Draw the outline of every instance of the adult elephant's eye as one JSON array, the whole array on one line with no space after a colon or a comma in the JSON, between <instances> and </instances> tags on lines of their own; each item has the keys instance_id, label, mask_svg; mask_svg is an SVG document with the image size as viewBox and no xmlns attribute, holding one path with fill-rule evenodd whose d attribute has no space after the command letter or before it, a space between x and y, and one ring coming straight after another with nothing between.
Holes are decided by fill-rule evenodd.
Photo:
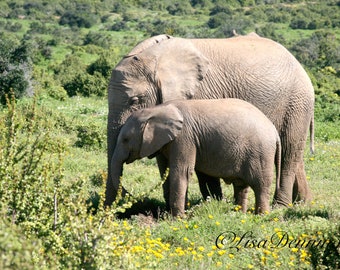
<instances>
[{"instance_id":1,"label":"adult elephant's eye","mask_svg":"<svg viewBox=\"0 0 340 270\"><path fill-rule=\"evenodd\" d=\"M139 102L139 98L135 96L136 97L132 97L129 101L129 104L132 105L137 105Z\"/></svg>"}]
</instances>

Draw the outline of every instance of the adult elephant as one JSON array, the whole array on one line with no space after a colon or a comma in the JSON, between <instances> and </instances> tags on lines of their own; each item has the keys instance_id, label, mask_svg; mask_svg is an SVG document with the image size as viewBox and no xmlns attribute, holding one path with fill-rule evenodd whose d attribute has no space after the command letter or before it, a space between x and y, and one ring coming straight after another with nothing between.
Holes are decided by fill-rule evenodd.
<instances>
[{"instance_id":1,"label":"adult elephant","mask_svg":"<svg viewBox=\"0 0 340 270\"><path fill-rule=\"evenodd\" d=\"M111 177L111 161L120 128L132 111L145 107L150 107L170 100L181 99L202 99L235 98L246 100L260 109L274 124L280 134L282 149L281 181L274 198L275 203L286 206L296 200L306 201L311 199L311 193L306 180L303 157L309 127L313 127L314 113L314 91L310 80L304 69L291 53L281 45L269 39L262 38L255 34L224 39L190 39L178 38L166 35L154 36L142 42L123 58L113 70L108 90L109 111L108 116L108 177L106 187L106 196L105 205L111 205L115 198L118 191L113 188ZM219 180L197 172L200 188L204 198L211 192L213 196L220 198L222 194ZM166 159L158 154L157 161L161 175L166 171ZM168 203L168 181L163 185L165 198ZM311 128L311 139L313 133Z\"/></svg>"}]
</instances>

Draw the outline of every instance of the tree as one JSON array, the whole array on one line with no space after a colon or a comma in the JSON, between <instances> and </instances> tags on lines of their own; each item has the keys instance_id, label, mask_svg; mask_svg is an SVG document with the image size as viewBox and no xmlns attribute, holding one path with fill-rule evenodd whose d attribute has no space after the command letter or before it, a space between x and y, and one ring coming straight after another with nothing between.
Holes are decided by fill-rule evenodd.
<instances>
[{"instance_id":1,"label":"tree","mask_svg":"<svg viewBox=\"0 0 340 270\"><path fill-rule=\"evenodd\" d=\"M31 76L32 64L29 55L29 50L27 46L24 41L19 42L15 40L11 40L6 38L5 34L0 34L0 101L2 104L6 103L6 95L11 91L13 91L16 98L22 97L25 93L29 93L31 90Z\"/></svg>"}]
</instances>

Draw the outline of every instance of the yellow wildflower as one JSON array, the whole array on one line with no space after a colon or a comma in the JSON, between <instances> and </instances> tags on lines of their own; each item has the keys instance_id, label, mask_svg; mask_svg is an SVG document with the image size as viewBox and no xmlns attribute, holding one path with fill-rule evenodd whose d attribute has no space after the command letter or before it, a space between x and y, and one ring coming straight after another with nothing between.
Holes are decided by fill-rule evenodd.
<instances>
[{"instance_id":1,"label":"yellow wildflower","mask_svg":"<svg viewBox=\"0 0 340 270\"><path fill-rule=\"evenodd\" d=\"M226 252L226 250L220 250L216 252L221 256L225 254Z\"/></svg>"},{"instance_id":2,"label":"yellow wildflower","mask_svg":"<svg viewBox=\"0 0 340 270\"><path fill-rule=\"evenodd\" d=\"M265 250L267 249L263 250L263 253L266 255L270 255L271 253L271 251L269 250Z\"/></svg>"},{"instance_id":3,"label":"yellow wildflower","mask_svg":"<svg viewBox=\"0 0 340 270\"><path fill-rule=\"evenodd\" d=\"M211 252L207 253L208 258L209 257L213 256L214 252L215 251L209 251Z\"/></svg>"},{"instance_id":4,"label":"yellow wildflower","mask_svg":"<svg viewBox=\"0 0 340 270\"><path fill-rule=\"evenodd\" d=\"M155 257L160 259L164 257L161 253L154 251L153 253Z\"/></svg>"},{"instance_id":5,"label":"yellow wildflower","mask_svg":"<svg viewBox=\"0 0 340 270\"><path fill-rule=\"evenodd\" d=\"M239 206L238 204L234 209L235 211L239 211L241 208L240 204Z\"/></svg>"},{"instance_id":6,"label":"yellow wildflower","mask_svg":"<svg viewBox=\"0 0 340 270\"><path fill-rule=\"evenodd\" d=\"M224 247L224 245L220 243L217 243L217 247L220 249L223 249Z\"/></svg>"}]
</instances>

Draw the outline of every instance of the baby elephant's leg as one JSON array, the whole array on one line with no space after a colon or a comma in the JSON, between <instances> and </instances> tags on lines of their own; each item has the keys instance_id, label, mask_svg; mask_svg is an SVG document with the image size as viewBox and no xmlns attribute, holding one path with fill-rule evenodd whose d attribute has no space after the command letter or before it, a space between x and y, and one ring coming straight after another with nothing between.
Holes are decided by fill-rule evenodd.
<instances>
[{"instance_id":1,"label":"baby elephant's leg","mask_svg":"<svg viewBox=\"0 0 340 270\"><path fill-rule=\"evenodd\" d=\"M244 212L244 214L247 210L248 196L249 189L249 186L240 184L237 184L233 183L234 192L234 196L235 204L241 206L242 212Z\"/></svg>"},{"instance_id":2,"label":"baby elephant's leg","mask_svg":"<svg viewBox=\"0 0 340 270\"><path fill-rule=\"evenodd\" d=\"M269 205L270 197L270 185L258 185L251 188L254 190L255 196L255 214L262 214L269 213L270 211L270 203Z\"/></svg>"}]
</instances>

